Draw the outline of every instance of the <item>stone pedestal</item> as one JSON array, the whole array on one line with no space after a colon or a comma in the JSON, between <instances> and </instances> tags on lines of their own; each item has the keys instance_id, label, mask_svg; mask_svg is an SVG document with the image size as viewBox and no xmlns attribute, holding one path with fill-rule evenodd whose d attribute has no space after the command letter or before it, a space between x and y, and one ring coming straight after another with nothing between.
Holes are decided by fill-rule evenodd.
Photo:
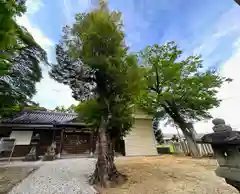
<instances>
[{"instance_id":1,"label":"stone pedestal","mask_svg":"<svg viewBox=\"0 0 240 194\"><path fill-rule=\"evenodd\" d=\"M37 148L39 144L40 139L39 134L37 134L33 137L32 137L30 145L32 146L31 150L30 151L26 157L25 156L24 161L35 161L39 160L38 151L37 153Z\"/></svg>"},{"instance_id":2,"label":"stone pedestal","mask_svg":"<svg viewBox=\"0 0 240 194\"><path fill-rule=\"evenodd\" d=\"M31 149L27 156L24 158L24 161L35 161L39 160L39 156L37 155L36 146L34 145Z\"/></svg>"},{"instance_id":3,"label":"stone pedestal","mask_svg":"<svg viewBox=\"0 0 240 194\"><path fill-rule=\"evenodd\" d=\"M213 122L214 125L213 129L214 133L207 134L203 136L200 140L196 141L199 143L206 143L211 144L215 155L219 166L218 167L215 172L217 176L224 178L228 184L232 185L234 187L240 192L240 137L240 131L232 131L232 129L230 126L226 125L224 120L222 119L214 119Z\"/></svg>"},{"instance_id":4,"label":"stone pedestal","mask_svg":"<svg viewBox=\"0 0 240 194\"><path fill-rule=\"evenodd\" d=\"M51 161L56 159L57 158L56 155L56 150L55 152L56 148L56 144L54 141L47 149L47 151L44 156L43 159L43 161Z\"/></svg>"}]
</instances>

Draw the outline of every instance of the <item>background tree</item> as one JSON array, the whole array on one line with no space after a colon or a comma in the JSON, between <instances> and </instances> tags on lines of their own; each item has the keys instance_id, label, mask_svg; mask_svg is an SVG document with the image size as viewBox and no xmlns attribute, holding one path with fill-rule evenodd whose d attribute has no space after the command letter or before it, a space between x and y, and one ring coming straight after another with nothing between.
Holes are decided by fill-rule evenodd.
<instances>
[{"instance_id":1,"label":"background tree","mask_svg":"<svg viewBox=\"0 0 240 194\"><path fill-rule=\"evenodd\" d=\"M127 129L125 123L131 123L134 100L138 91L139 81L139 75L137 65L137 56L127 54L127 48L124 43L124 34L122 30L121 15L116 12L110 12L107 8L106 4L101 2L100 7L88 13L80 14L76 14L76 21L73 26L64 28L64 35L62 41L56 47L57 60L58 64L53 66L51 71L50 76L59 82L69 85L73 92L73 97L82 102L91 104L81 104L80 110L87 106L91 106L93 110L97 110L101 117L97 119L98 126L97 131L98 158L95 171L90 182L96 184L100 183L104 187L114 182L116 183L120 180L124 180L126 177L118 172L114 163L113 151L111 137L123 134ZM125 122L119 119L118 114L124 115ZM95 115L93 111L89 111L90 118Z\"/></svg>"},{"instance_id":2,"label":"background tree","mask_svg":"<svg viewBox=\"0 0 240 194\"><path fill-rule=\"evenodd\" d=\"M31 102L23 103L20 105L16 105L9 107L7 107L3 109L1 109L1 116L0 118L2 119L6 119L13 116L22 111L46 111L48 110L44 107L42 107L37 103L30 101Z\"/></svg>"},{"instance_id":3,"label":"background tree","mask_svg":"<svg viewBox=\"0 0 240 194\"><path fill-rule=\"evenodd\" d=\"M24 5L25 1L21 0L16 1L14 0L7 1L3 0L0 3L0 11L1 9L0 20L1 23L0 28L0 115L11 109L11 107L18 106L24 106L25 103L29 102L32 97L36 92L35 84L40 81L42 75L40 65L39 67L40 62L47 63L46 52L36 43L34 39L28 31L24 28L18 25L15 20L15 16L20 16L26 10Z\"/></svg>"},{"instance_id":4,"label":"background tree","mask_svg":"<svg viewBox=\"0 0 240 194\"><path fill-rule=\"evenodd\" d=\"M61 112L70 113L74 113L75 111L76 106L72 104L72 105L67 108L64 107L66 106L58 106L53 110L56 112Z\"/></svg>"},{"instance_id":5,"label":"background tree","mask_svg":"<svg viewBox=\"0 0 240 194\"><path fill-rule=\"evenodd\" d=\"M140 58L142 62L143 66L146 70L146 74L144 78L146 90L141 95L140 101L141 107L152 114L158 113L162 119L168 119L169 122L174 124L181 129L187 141L192 155L197 156L200 154L194 138L195 136L195 132L193 126L193 122L211 118L209 110L220 105L221 100L217 98L216 94L224 82L230 80L222 77L215 70L207 69L203 69L202 61L200 56L190 56L185 59L181 60L180 59L182 52L173 41L166 44L161 46L158 45L148 46L140 53Z\"/></svg>"}]
</instances>

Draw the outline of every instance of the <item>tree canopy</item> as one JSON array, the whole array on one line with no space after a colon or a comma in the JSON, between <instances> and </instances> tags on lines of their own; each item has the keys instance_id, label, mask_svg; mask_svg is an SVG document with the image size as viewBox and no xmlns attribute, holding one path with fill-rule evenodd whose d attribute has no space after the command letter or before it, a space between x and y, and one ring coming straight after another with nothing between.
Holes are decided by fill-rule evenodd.
<instances>
[{"instance_id":1,"label":"tree canopy","mask_svg":"<svg viewBox=\"0 0 240 194\"><path fill-rule=\"evenodd\" d=\"M121 29L120 13L115 12L108 12L96 10L86 14L76 14L76 22L71 29L69 26L64 28L64 35L62 41L56 46L57 64L52 66L52 70L50 72L50 76L59 82L70 86L73 93L73 97L83 103L78 106L78 111L82 109L86 110L85 106L90 106L89 110L94 109L99 111L93 111L93 115L97 112L101 112L105 117L110 113L116 124L119 124L120 114L124 120L125 118L123 112L130 112L135 96L139 90L139 83L140 73L137 67L137 56L132 54L127 54L127 48L124 44L124 35ZM91 101L85 103L86 99ZM84 113L89 111L80 111ZM107 105L105 104L107 99Z\"/></svg>"},{"instance_id":2,"label":"tree canopy","mask_svg":"<svg viewBox=\"0 0 240 194\"><path fill-rule=\"evenodd\" d=\"M75 111L76 106L73 104L67 108L66 107L62 105L63 106L57 106L54 110L54 111L59 112L72 113L76 112Z\"/></svg>"},{"instance_id":3,"label":"tree canopy","mask_svg":"<svg viewBox=\"0 0 240 194\"><path fill-rule=\"evenodd\" d=\"M19 26L16 22L16 16L21 16L25 11L25 0L19 0L17 1L13 0L7 1L3 0L0 3L0 7L1 11L0 18L1 27L0 28L0 114L7 110L11 110L11 107L20 105L28 102L36 92L36 87L35 89L36 82L39 82L42 76L40 66L40 62L47 63L46 53L36 42L30 33L23 27Z\"/></svg>"},{"instance_id":4,"label":"tree canopy","mask_svg":"<svg viewBox=\"0 0 240 194\"><path fill-rule=\"evenodd\" d=\"M175 124L182 129L185 136L193 138L193 128L192 123L204 119L212 118L211 117L209 110L220 105L221 100L217 98L218 90L227 79L220 76L214 69L203 69L202 60L200 56L189 56L184 59L180 59L182 56L182 52L174 42L169 42L163 45L159 45L147 46L139 55L142 62L142 66L146 71L144 79L145 81L145 89L142 93L139 102L141 107L146 111L157 116L162 119L168 119L168 121Z\"/></svg>"},{"instance_id":5,"label":"tree canopy","mask_svg":"<svg viewBox=\"0 0 240 194\"><path fill-rule=\"evenodd\" d=\"M0 50L4 49L4 50L13 48L18 45L17 41L18 37L17 30L18 27L15 20L16 18L16 16L21 16L26 10L25 4L25 0L1 0L0 3Z\"/></svg>"}]
</instances>

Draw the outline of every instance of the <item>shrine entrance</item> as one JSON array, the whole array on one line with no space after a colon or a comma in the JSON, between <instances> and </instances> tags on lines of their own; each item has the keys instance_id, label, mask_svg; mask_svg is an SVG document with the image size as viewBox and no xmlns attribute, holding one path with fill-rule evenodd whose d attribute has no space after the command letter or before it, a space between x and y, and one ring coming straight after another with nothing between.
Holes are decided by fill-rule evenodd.
<instances>
[{"instance_id":1,"label":"shrine entrance","mask_svg":"<svg viewBox=\"0 0 240 194\"><path fill-rule=\"evenodd\" d=\"M91 135L90 133L78 132L69 132L65 131L63 135L63 139L62 154L89 154L91 151Z\"/></svg>"}]
</instances>

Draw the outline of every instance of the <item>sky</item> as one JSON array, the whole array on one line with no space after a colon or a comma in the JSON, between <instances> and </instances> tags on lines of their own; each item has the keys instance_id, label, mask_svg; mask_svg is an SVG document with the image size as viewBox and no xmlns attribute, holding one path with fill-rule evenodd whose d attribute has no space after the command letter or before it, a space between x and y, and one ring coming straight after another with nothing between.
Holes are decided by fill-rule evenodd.
<instances>
[{"instance_id":1,"label":"sky","mask_svg":"<svg viewBox=\"0 0 240 194\"><path fill-rule=\"evenodd\" d=\"M174 40L184 52L184 56L201 54L203 58L205 67L217 67L222 75L234 79L230 84L224 84L220 89L218 94L219 98L223 100L220 107L210 110L213 117L218 117L222 118L235 129L240 129L240 120L238 114L240 107L240 50L240 7L232 0L226 0L222 1L216 0L171 0L130 0L126 1L118 0L109 0L108 2L110 9L121 11L123 19L126 41L131 51L136 52L148 45L159 44ZM55 45L61 39L62 29L65 25L71 25L74 21L74 14L88 11L96 5L97 0L27 0L27 13L16 20L19 24L25 26L31 33L37 42L47 51L49 61L55 63ZM52 109L59 105L69 106L77 103L71 96L71 91L68 86L57 83L48 76L48 68L43 65L43 78L41 82L36 85L38 91L32 100L49 109ZM199 133L211 131L212 126L211 120L195 123L195 128ZM177 130L173 128L164 126L162 121L160 125L164 132L171 133Z\"/></svg>"}]
</instances>

